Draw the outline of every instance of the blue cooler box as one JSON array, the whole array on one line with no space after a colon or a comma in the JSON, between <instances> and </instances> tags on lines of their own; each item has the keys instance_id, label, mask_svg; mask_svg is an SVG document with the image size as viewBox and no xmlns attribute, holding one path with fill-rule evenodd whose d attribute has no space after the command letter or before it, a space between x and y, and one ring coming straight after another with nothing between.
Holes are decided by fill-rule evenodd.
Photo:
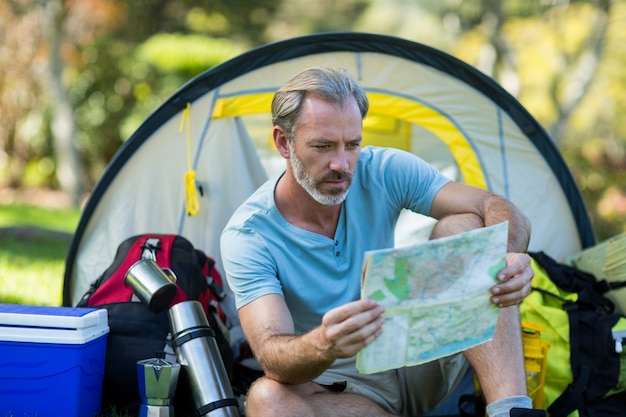
<instances>
[{"instance_id":1,"label":"blue cooler box","mask_svg":"<svg viewBox=\"0 0 626 417\"><path fill-rule=\"evenodd\" d=\"M100 412L107 337L109 330L107 313L105 309L34 306L0 304L0 417L91 417Z\"/></svg>"}]
</instances>

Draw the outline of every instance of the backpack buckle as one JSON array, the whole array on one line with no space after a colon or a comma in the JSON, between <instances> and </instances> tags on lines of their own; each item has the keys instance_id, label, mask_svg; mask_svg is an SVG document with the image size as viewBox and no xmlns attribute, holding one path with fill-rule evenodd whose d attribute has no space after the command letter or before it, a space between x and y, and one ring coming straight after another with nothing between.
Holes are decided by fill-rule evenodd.
<instances>
[{"instance_id":1,"label":"backpack buckle","mask_svg":"<svg viewBox=\"0 0 626 417\"><path fill-rule=\"evenodd\" d=\"M141 255L141 259L150 259L156 262L156 252L160 249L161 245L161 240L158 238L147 238L143 245L141 247L143 250Z\"/></svg>"}]
</instances>

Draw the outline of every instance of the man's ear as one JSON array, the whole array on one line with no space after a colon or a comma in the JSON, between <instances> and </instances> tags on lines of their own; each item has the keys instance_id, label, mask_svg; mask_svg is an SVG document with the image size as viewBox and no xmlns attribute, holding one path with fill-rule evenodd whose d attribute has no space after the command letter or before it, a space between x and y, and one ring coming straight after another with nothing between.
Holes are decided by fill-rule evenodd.
<instances>
[{"instance_id":1,"label":"man's ear","mask_svg":"<svg viewBox=\"0 0 626 417\"><path fill-rule=\"evenodd\" d=\"M272 133L275 146L278 151L285 159L289 159L289 140L284 130L281 126L274 126Z\"/></svg>"}]
</instances>

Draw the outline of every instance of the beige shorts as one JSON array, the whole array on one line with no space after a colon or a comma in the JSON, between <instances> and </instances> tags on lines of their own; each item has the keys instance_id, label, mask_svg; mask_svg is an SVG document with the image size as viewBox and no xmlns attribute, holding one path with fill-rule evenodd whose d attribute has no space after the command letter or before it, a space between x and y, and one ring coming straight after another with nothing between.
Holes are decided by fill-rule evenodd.
<instances>
[{"instance_id":1,"label":"beige shorts","mask_svg":"<svg viewBox=\"0 0 626 417\"><path fill-rule=\"evenodd\" d=\"M469 365L462 354L457 354L421 365L393 370L367 375L360 374L355 367L354 358L336 361L331 368L313 381L319 384L330 386L335 390L363 395L379 405L388 412L395 414L414 416L423 415L437 407L455 388L459 383L468 369Z\"/></svg>"}]
</instances>

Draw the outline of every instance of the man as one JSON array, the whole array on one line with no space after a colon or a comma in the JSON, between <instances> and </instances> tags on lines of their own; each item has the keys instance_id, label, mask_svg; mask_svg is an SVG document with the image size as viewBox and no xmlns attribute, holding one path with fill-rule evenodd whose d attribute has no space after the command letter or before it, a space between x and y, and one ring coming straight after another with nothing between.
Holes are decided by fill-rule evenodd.
<instances>
[{"instance_id":1,"label":"man","mask_svg":"<svg viewBox=\"0 0 626 417\"><path fill-rule=\"evenodd\" d=\"M255 382L247 395L246 416L365 416L422 415L432 409L453 390L469 364L474 368L488 403L490 417L508 416L510 408L532 408L526 390L518 303L529 293L533 274L526 251L530 232L529 221L510 203L485 191L450 181L415 155L396 150L361 146L362 122L368 111L368 101L362 88L343 72L317 66L298 73L277 92L272 103L274 144L287 163L286 171L259 188L235 213L222 233L221 248L226 277L234 293L242 327L252 349L266 376ZM355 354L381 335L384 308L372 300L360 299L360 273L364 251L393 246L394 227L401 210L405 208L439 219L434 238L509 220L508 264L498 275L500 282L491 289L491 301L501 308L493 340L453 356L423 365L362 376L355 368Z\"/></svg>"}]
</instances>

